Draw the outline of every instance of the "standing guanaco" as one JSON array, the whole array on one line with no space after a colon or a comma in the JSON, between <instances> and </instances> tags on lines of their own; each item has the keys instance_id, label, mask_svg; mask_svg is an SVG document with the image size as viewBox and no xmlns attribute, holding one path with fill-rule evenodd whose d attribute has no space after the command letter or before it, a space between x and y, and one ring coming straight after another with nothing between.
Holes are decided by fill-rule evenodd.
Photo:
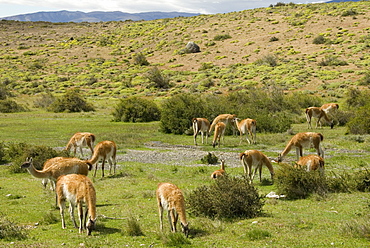
<instances>
[{"instance_id":1,"label":"standing guanaco","mask_svg":"<svg viewBox=\"0 0 370 248\"><path fill-rule=\"evenodd\" d=\"M210 122L205 118L193 118L192 120L192 124L194 136L194 144L197 145L197 143L196 138L199 132L201 133L202 143L203 145L204 143L204 133L206 137L206 143L208 143L208 138L210 126Z\"/></svg>"},{"instance_id":2,"label":"standing guanaco","mask_svg":"<svg viewBox=\"0 0 370 248\"><path fill-rule=\"evenodd\" d=\"M112 167L114 167L114 175L116 171L116 157L117 147L115 142L113 141L104 141L100 142L95 146L93 155L91 159L87 161L93 165L95 164L94 178L96 175L99 161L102 161L102 177L104 177L104 164L107 159L110 166L109 174L110 173L111 174Z\"/></svg>"}]
</instances>

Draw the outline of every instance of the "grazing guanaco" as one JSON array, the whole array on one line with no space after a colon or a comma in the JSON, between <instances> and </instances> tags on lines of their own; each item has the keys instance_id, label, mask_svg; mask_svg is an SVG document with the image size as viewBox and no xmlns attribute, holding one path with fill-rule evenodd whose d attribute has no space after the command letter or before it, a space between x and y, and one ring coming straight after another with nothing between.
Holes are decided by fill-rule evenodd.
<instances>
[{"instance_id":1,"label":"grazing guanaco","mask_svg":"<svg viewBox=\"0 0 370 248\"><path fill-rule=\"evenodd\" d=\"M213 120L211 125L210 130L209 132L211 133L215 127L217 123L222 122L227 126L229 122L231 122L235 117L236 119L236 115L234 114L222 114L220 115L219 115Z\"/></svg>"},{"instance_id":2,"label":"grazing guanaco","mask_svg":"<svg viewBox=\"0 0 370 248\"><path fill-rule=\"evenodd\" d=\"M337 110L339 109L339 105L336 103L325 103L327 104L323 104L320 108L321 110L326 111L324 112L328 115L334 115Z\"/></svg>"},{"instance_id":3,"label":"grazing guanaco","mask_svg":"<svg viewBox=\"0 0 370 248\"><path fill-rule=\"evenodd\" d=\"M76 156L76 151L77 147L78 147L82 156L84 156L83 153L82 147L89 147L91 151L91 154L93 154L93 148L95 140L95 135L91 133L87 132L77 132L71 137L66 147L66 150L69 151L73 146L74 150L74 156Z\"/></svg>"},{"instance_id":4,"label":"grazing guanaco","mask_svg":"<svg viewBox=\"0 0 370 248\"><path fill-rule=\"evenodd\" d=\"M77 225L74 216L74 209L76 206L78 210L79 222L79 233L82 233L86 226L87 235L90 235L95 226L96 218L96 193L92 182L87 176L83 175L73 174L65 175L59 177L57 181L56 187L56 191L58 196L58 205L60 209L60 213L62 222L62 228L65 229L66 228L64 216L65 201L69 201L69 210L71 218L76 229ZM85 204L85 211L83 211L83 207ZM87 216L89 217L87 222Z\"/></svg>"},{"instance_id":5,"label":"grazing guanaco","mask_svg":"<svg viewBox=\"0 0 370 248\"><path fill-rule=\"evenodd\" d=\"M288 143L283 152L279 154L278 158L278 162L282 162L283 158L288 154L293 147L297 148L296 149L297 160L299 160L299 158L303 156L303 148L312 148L312 147L316 149L318 156L324 157L324 153L321 147L321 141L323 140L323 136L321 133L309 132L302 132L304 133L299 133L293 136L289 142Z\"/></svg>"},{"instance_id":6,"label":"grazing guanaco","mask_svg":"<svg viewBox=\"0 0 370 248\"><path fill-rule=\"evenodd\" d=\"M203 145L204 143L204 133L206 136L206 143L208 143L208 138L210 126L210 122L205 118L193 118L192 120L192 124L194 135L194 144L197 145L197 143L196 138L199 132L201 133L202 143Z\"/></svg>"},{"instance_id":7,"label":"grazing guanaco","mask_svg":"<svg viewBox=\"0 0 370 248\"><path fill-rule=\"evenodd\" d=\"M253 144L256 144L256 120L248 118L240 121L240 119L239 118L235 118L234 121L236 126L240 133L240 145L242 142L242 138L245 133L246 137L246 139L250 145L252 143L248 137L248 133L250 135L252 140Z\"/></svg>"},{"instance_id":8,"label":"grazing guanaco","mask_svg":"<svg viewBox=\"0 0 370 248\"><path fill-rule=\"evenodd\" d=\"M221 167L220 169L215 171L211 174L211 178L214 179L218 178L225 175L226 171L225 173L225 160L221 159L220 162L221 160Z\"/></svg>"},{"instance_id":9,"label":"grazing guanaco","mask_svg":"<svg viewBox=\"0 0 370 248\"><path fill-rule=\"evenodd\" d=\"M322 127L321 122L320 122L322 118L330 125L331 129L334 127L334 122L329 119L325 111L318 107L310 107L305 110L305 112L308 125L309 126L307 127L312 129L311 122L312 117L313 117L317 118L316 127L317 129L318 124L320 124L320 128Z\"/></svg>"},{"instance_id":10,"label":"grazing guanaco","mask_svg":"<svg viewBox=\"0 0 370 248\"><path fill-rule=\"evenodd\" d=\"M260 183L262 180L262 166L264 165L269 169L271 177L271 180L273 180L274 174L274 170L272 165L270 161L265 154L257 150L246 150L245 152L241 153L240 152L239 158L240 156L241 163L244 169L244 173L249 176L250 183L252 183L257 170L258 168L259 170L259 175ZM253 169L253 165L254 167L254 172Z\"/></svg>"},{"instance_id":11,"label":"grazing guanaco","mask_svg":"<svg viewBox=\"0 0 370 248\"><path fill-rule=\"evenodd\" d=\"M221 136L222 138L224 137L224 133L226 128L226 124L222 123L224 122L220 122L215 125L214 139L213 137L212 147L213 145L214 149L217 144L219 148L220 146L221 140ZM224 142L224 139L223 140Z\"/></svg>"},{"instance_id":12,"label":"grazing guanaco","mask_svg":"<svg viewBox=\"0 0 370 248\"><path fill-rule=\"evenodd\" d=\"M27 158L25 162L21 166L21 168L26 168L33 177L45 179L50 181L52 185L52 188L55 188L55 184L57 180L61 175L72 174L78 174L87 175L92 166L89 162L75 158L55 157L57 158L50 159L48 163L50 163L48 167L42 170L38 170L34 167L32 158Z\"/></svg>"},{"instance_id":13,"label":"grazing guanaco","mask_svg":"<svg viewBox=\"0 0 370 248\"><path fill-rule=\"evenodd\" d=\"M296 166L301 168L305 166L307 171L319 170L320 172L320 174L324 174L324 167L325 163L323 158L317 155L311 155L313 154L309 155L303 156L297 161Z\"/></svg>"},{"instance_id":14,"label":"grazing guanaco","mask_svg":"<svg viewBox=\"0 0 370 248\"><path fill-rule=\"evenodd\" d=\"M167 211L168 218L170 226L172 232L176 232L176 225L179 216L182 228L182 232L188 237L189 231L189 225L186 219L185 204L184 197L182 192L176 185L169 183L159 183L156 192L156 196L158 205L160 224L160 230L163 231L163 210Z\"/></svg>"},{"instance_id":15,"label":"grazing guanaco","mask_svg":"<svg viewBox=\"0 0 370 248\"><path fill-rule=\"evenodd\" d=\"M93 165L95 164L95 169L94 176L95 178L98 166L99 161L102 161L102 177L104 177L104 164L107 159L110 166L109 174L110 173L111 174L112 167L114 166L114 175L116 171L116 155L117 147L115 142L113 141L103 141L101 142L100 142L95 146L93 155L91 159L87 161Z\"/></svg>"}]
</instances>

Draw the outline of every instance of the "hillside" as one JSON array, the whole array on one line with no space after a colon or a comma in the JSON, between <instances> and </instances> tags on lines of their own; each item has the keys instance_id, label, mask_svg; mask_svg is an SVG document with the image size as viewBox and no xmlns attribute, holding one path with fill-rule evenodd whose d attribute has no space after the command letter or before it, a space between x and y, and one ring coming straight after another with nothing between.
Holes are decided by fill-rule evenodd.
<instances>
[{"instance_id":1,"label":"hillside","mask_svg":"<svg viewBox=\"0 0 370 248\"><path fill-rule=\"evenodd\" d=\"M3 34L0 38L0 81L16 93L32 95L48 91L55 94L62 93L70 87L77 87L85 91L90 97L123 97L132 95L156 97L168 96L184 92L197 92L224 93L254 87L269 87L274 86L287 90L304 90L311 94L318 93L324 97L339 98L344 95L347 87L356 87L368 71L370 60L370 22L369 17L370 1L322 4L290 5L271 8L263 8L223 14L205 15L148 21L136 21L92 23L61 23L0 21L0 29ZM145 77L148 70L156 66L169 78L172 86L168 89L154 89ZM199 45L201 52L187 54L180 51L191 41ZM147 66L135 65L133 58L136 53L142 53L151 65ZM321 38L324 44L313 44L314 38Z\"/></svg>"},{"instance_id":2,"label":"hillside","mask_svg":"<svg viewBox=\"0 0 370 248\"><path fill-rule=\"evenodd\" d=\"M89 12L87 13L79 11L68 11L65 10L61 11L45 11L33 13L12 16L1 18L0 19L8 20L25 21L29 21L64 22L95 22L118 21L123 21L130 20L134 21L143 20L151 20L168 18L183 17L188 17L198 15L194 13L174 12L155 12L133 13L127 13L119 11L113 11L109 12L99 11Z\"/></svg>"}]
</instances>

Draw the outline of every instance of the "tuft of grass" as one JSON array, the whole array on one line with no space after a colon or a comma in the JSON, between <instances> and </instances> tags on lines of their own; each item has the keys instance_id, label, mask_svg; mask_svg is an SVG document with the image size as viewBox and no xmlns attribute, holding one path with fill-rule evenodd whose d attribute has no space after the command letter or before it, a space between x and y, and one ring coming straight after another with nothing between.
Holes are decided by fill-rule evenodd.
<instances>
[{"instance_id":1,"label":"tuft of grass","mask_svg":"<svg viewBox=\"0 0 370 248\"><path fill-rule=\"evenodd\" d=\"M267 238L271 237L271 233L267 231L259 229L253 229L247 232L246 233L246 237L251 241L261 240Z\"/></svg>"},{"instance_id":2,"label":"tuft of grass","mask_svg":"<svg viewBox=\"0 0 370 248\"><path fill-rule=\"evenodd\" d=\"M344 225L343 223L342 230L343 234L349 236L357 238L365 238L369 240L370 240L370 220L367 218L363 218L365 219L358 220L354 220L347 222Z\"/></svg>"},{"instance_id":3,"label":"tuft of grass","mask_svg":"<svg viewBox=\"0 0 370 248\"><path fill-rule=\"evenodd\" d=\"M181 247L185 245L189 245L191 244L190 240L186 238L183 234L178 232L179 233L172 233L166 234L168 235L163 234L159 237L161 238L163 244L170 247Z\"/></svg>"},{"instance_id":4,"label":"tuft of grass","mask_svg":"<svg viewBox=\"0 0 370 248\"><path fill-rule=\"evenodd\" d=\"M25 228L14 223L9 220L4 216L0 216L0 240L8 240L6 241L15 240L23 240L27 238L27 232Z\"/></svg>"},{"instance_id":5,"label":"tuft of grass","mask_svg":"<svg viewBox=\"0 0 370 248\"><path fill-rule=\"evenodd\" d=\"M47 225L58 223L59 221L58 217L52 212L50 211L46 213L45 213L43 217L42 218L41 223Z\"/></svg>"},{"instance_id":6,"label":"tuft of grass","mask_svg":"<svg viewBox=\"0 0 370 248\"><path fill-rule=\"evenodd\" d=\"M127 235L132 236L144 236L144 234L141 229L141 228L137 219L133 217L130 217L127 222L127 226L126 231Z\"/></svg>"}]
</instances>

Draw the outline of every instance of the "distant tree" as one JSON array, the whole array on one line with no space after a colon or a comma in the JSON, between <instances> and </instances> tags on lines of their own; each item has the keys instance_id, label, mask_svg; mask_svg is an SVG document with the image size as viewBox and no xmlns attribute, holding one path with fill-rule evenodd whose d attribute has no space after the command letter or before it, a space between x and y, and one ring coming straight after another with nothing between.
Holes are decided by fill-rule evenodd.
<instances>
[{"instance_id":1,"label":"distant tree","mask_svg":"<svg viewBox=\"0 0 370 248\"><path fill-rule=\"evenodd\" d=\"M85 101L80 94L79 90L77 89L71 89L66 91L66 93L62 96L58 98L49 106L48 110L54 112L83 112L81 111L88 112L93 111L95 110L93 106Z\"/></svg>"},{"instance_id":2,"label":"distant tree","mask_svg":"<svg viewBox=\"0 0 370 248\"><path fill-rule=\"evenodd\" d=\"M158 121L160 118L160 111L156 104L152 101L142 98L135 97L131 97L126 99L121 99L115 108L113 112L114 121L133 122L143 122Z\"/></svg>"}]
</instances>

